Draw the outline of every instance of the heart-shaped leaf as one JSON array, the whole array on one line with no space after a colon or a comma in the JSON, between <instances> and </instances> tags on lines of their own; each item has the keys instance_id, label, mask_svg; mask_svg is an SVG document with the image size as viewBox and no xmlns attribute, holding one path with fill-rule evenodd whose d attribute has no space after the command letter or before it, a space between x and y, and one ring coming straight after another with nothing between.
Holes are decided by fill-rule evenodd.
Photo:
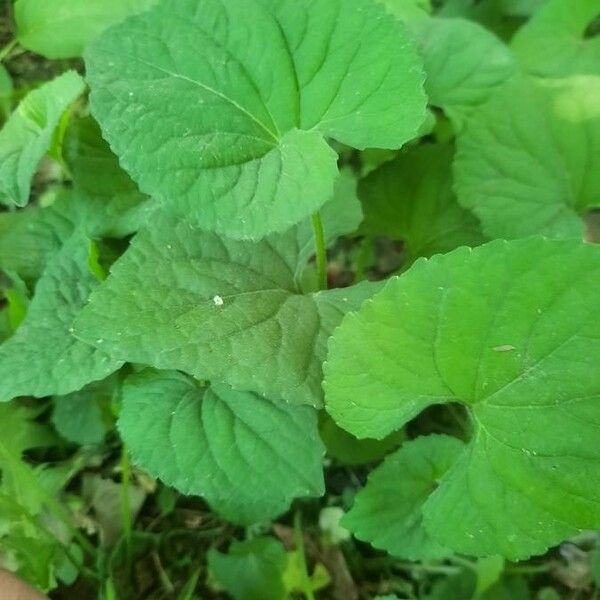
<instances>
[{"instance_id":1,"label":"heart-shaped leaf","mask_svg":"<svg viewBox=\"0 0 600 600\"><path fill-rule=\"evenodd\" d=\"M459 202L478 216L488 237L516 238L541 233L554 237L581 237L583 233L582 215L591 208L600 206L600 112L596 99L600 91L600 77L582 76L557 80L539 81L524 77L516 77L500 88L487 103L478 110L471 120L465 133L459 137L455 168L456 187Z\"/></svg>"},{"instance_id":2,"label":"heart-shaped leaf","mask_svg":"<svg viewBox=\"0 0 600 600\"><path fill-rule=\"evenodd\" d=\"M93 111L116 154L142 190L209 230L238 238L259 238L271 232L282 231L319 209L332 195L337 171L335 154L324 139L330 137L354 147L397 148L413 137L426 116L420 61L402 25L373 0L245 0L206 0L200 7L196 0L173 0L108 30L92 45L86 56Z\"/></svg>"},{"instance_id":3,"label":"heart-shaped leaf","mask_svg":"<svg viewBox=\"0 0 600 600\"><path fill-rule=\"evenodd\" d=\"M434 403L460 402L468 409L473 429L471 441L424 505L425 528L438 542L460 552L477 555L501 554L512 560L543 552L579 529L600 528L600 373L595 365L600 347L600 286L600 248L576 242L532 238L510 242L496 241L474 249L462 248L446 255L416 262L406 274L392 281L356 314L348 315L333 337L325 370L326 407L339 424L357 436L382 438Z\"/></svg>"}]
</instances>

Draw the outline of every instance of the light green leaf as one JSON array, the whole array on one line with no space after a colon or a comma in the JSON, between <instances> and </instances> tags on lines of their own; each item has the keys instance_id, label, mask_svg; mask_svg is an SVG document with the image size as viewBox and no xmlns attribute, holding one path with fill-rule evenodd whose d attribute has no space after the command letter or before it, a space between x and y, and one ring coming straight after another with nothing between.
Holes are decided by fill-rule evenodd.
<instances>
[{"instance_id":1,"label":"light green leaf","mask_svg":"<svg viewBox=\"0 0 600 600\"><path fill-rule=\"evenodd\" d=\"M512 54L505 44L488 30L474 22L457 18L431 18L419 21L412 26L424 64L426 75L425 87L431 105L442 108L458 129L462 128L473 109L487 100L495 88L502 84L516 72L516 62Z\"/></svg>"},{"instance_id":2,"label":"light green leaf","mask_svg":"<svg viewBox=\"0 0 600 600\"><path fill-rule=\"evenodd\" d=\"M74 120L67 132L64 144L65 159L70 169L73 179L73 196L70 201L68 210L72 215L72 220L80 222L90 235L120 237L130 234L138 229L153 208L153 204L143 194L138 191L137 187L120 167L117 159L103 139L98 124L90 117Z\"/></svg>"},{"instance_id":3,"label":"light green leaf","mask_svg":"<svg viewBox=\"0 0 600 600\"><path fill-rule=\"evenodd\" d=\"M449 436L426 436L407 442L371 473L364 489L357 494L352 508L342 520L342 525L352 531L356 537L397 557L410 560L432 560L444 558L452 554L451 550L440 545L424 530L422 507L441 479L464 449L462 442Z\"/></svg>"},{"instance_id":4,"label":"light green leaf","mask_svg":"<svg viewBox=\"0 0 600 600\"><path fill-rule=\"evenodd\" d=\"M348 288L302 294L295 279L304 244L299 244L295 231L269 237L259 242L235 241L193 228L188 223L165 220L138 234L128 251L113 267L109 277L81 314L74 327L77 336L104 349L117 359L144 364L157 368L182 370L201 379L224 381L236 389L248 390L269 398L300 404L322 405L322 363L325 357L327 340L346 312L355 309L380 286L364 283Z\"/></svg>"},{"instance_id":5,"label":"light green leaf","mask_svg":"<svg viewBox=\"0 0 600 600\"><path fill-rule=\"evenodd\" d=\"M473 430L472 440L424 505L425 528L437 541L461 553L486 556L499 554L513 560L541 553L580 529L594 529L600 527L600 448L597 443L600 433L600 373L594 364L600 347L598 276L600 272L600 248L578 242L531 238L512 242L498 241L473 249L462 248L444 256L418 261L405 275L391 280L386 288L354 314L347 316L332 338L324 382L328 411L339 424L355 435L380 438L402 426L429 405L460 401L469 412Z\"/></svg>"},{"instance_id":6,"label":"light green leaf","mask_svg":"<svg viewBox=\"0 0 600 600\"><path fill-rule=\"evenodd\" d=\"M34 297L30 304L27 316L15 334L0 347L0 401L6 401L18 396L30 395L38 397L67 394L82 388L87 383L104 378L119 367L121 363L110 358L103 351L76 340L71 334L73 320L85 303L91 291L98 283L88 268L89 241L83 235L75 234L53 258L44 274L37 284Z\"/></svg>"},{"instance_id":7,"label":"light green leaf","mask_svg":"<svg viewBox=\"0 0 600 600\"><path fill-rule=\"evenodd\" d=\"M283 572L286 566L287 559L285 551L281 543L273 538L267 537L261 537L241 542L234 542L226 555L213 549L208 552L208 566L210 571L231 596L235 600L284 600L288 597L283 581Z\"/></svg>"},{"instance_id":8,"label":"light green leaf","mask_svg":"<svg viewBox=\"0 0 600 600\"><path fill-rule=\"evenodd\" d=\"M72 58L80 56L87 44L100 35L104 30L131 15L142 11L154 5L158 0L75 0L17 0L14 8L18 42L26 48L51 59Z\"/></svg>"},{"instance_id":9,"label":"light green leaf","mask_svg":"<svg viewBox=\"0 0 600 600\"><path fill-rule=\"evenodd\" d=\"M453 155L452 147L446 145L419 145L399 155L394 161L388 162L362 180L359 185L359 195L362 201L365 218L360 232L370 235L382 235L405 242L410 260L439 253L447 252L461 245L476 246L484 241L477 220L458 204L452 189L451 163Z\"/></svg>"},{"instance_id":10,"label":"light green leaf","mask_svg":"<svg viewBox=\"0 0 600 600\"><path fill-rule=\"evenodd\" d=\"M473 117L465 134L459 137L455 166L456 188L459 202L480 217L484 231L490 237L515 238L541 233L551 237L582 237L583 223L580 216L590 209L600 205L600 108L595 100L600 92L600 77L581 76L562 80L546 81L524 78L515 78L502 87Z\"/></svg>"},{"instance_id":11,"label":"light green leaf","mask_svg":"<svg viewBox=\"0 0 600 600\"><path fill-rule=\"evenodd\" d=\"M339 0L206 0L199 11L196 0L173 0L108 31L90 47L86 57L93 112L122 164L144 191L208 230L234 237L258 239L271 232L286 230L320 208L332 195L337 172L336 155L324 139L331 138L357 148L374 147L397 148L413 137L426 116L420 62L401 23L372 0L355 0L350 4ZM252 14L252 26L249 30L247 14Z\"/></svg>"},{"instance_id":12,"label":"light green leaf","mask_svg":"<svg viewBox=\"0 0 600 600\"><path fill-rule=\"evenodd\" d=\"M214 510L232 522L247 524L276 517L287 509L294 497L323 495L322 458L325 450L318 437L316 412L311 407L287 405L269 400L248 392L236 391L225 385L216 383L203 389L187 377L177 372L158 373L147 371L127 379L123 392L123 404L118 424L119 430L136 464L183 493L203 496Z\"/></svg>"},{"instance_id":13,"label":"light green leaf","mask_svg":"<svg viewBox=\"0 0 600 600\"><path fill-rule=\"evenodd\" d=\"M69 71L31 92L23 99L0 132L0 202L24 206L29 199L31 181L40 161L50 148L53 134L63 113L77 98L84 90L85 85L83 80L75 71Z\"/></svg>"},{"instance_id":14,"label":"light green leaf","mask_svg":"<svg viewBox=\"0 0 600 600\"><path fill-rule=\"evenodd\" d=\"M526 70L535 75L545 77L563 77L578 74L583 74L600 76L600 37L585 38L586 27L600 16L600 6L597 0L549 0L517 33L512 41L512 48Z\"/></svg>"},{"instance_id":15,"label":"light green leaf","mask_svg":"<svg viewBox=\"0 0 600 600\"><path fill-rule=\"evenodd\" d=\"M71 442L82 445L100 444L104 439L107 429L106 416L109 412L109 408L116 389L117 381L115 377L110 377L104 380L90 384L79 391L63 396L55 396L54 401L54 410L52 416L52 422L58 433L65 439Z\"/></svg>"},{"instance_id":16,"label":"light green leaf","mask_svg":"<svg viewBox=\"0 0 600 600\"><path fill-rule=\"evenodd\" d=\"M404 431L398 431L394 432L382 440L368 439L358 439L338 426L326 413L322 413L320 417L319 432L329 455L341 462L348 465L359 465L380 460L392 450L398 447L404 439Z\"/></svg>"},{"instance_id":17,"label":"light green leaf","mask_svg":"<svg viewBox=\"0 0 600 600\"><path fill-rule=\"evenodd\" d=\"M401 20L408 23L418 20L426 19L432 10L431 4L431 0L377 0L386 7L388 11Z\"/></svg>"}]
</instances>

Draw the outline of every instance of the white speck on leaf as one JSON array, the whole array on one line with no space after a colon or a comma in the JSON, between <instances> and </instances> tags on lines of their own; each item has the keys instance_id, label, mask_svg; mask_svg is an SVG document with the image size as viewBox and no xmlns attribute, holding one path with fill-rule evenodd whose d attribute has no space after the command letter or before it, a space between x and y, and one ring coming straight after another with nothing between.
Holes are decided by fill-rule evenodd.
<instances>
[{"instance_id":1,"label":"white speck on leaf","mask_svg":"<svg viewBox=\"0 0 600 600\"><path fill-rule=\"evenodd\" d=\"M217 295L215 295L213 299L215 306L223 306L224 302L223 298L221 296Z\"/></svg>"},{"instance_id":2,"label":"white speck on leaf","mask_svg":"<svg viewBox=\"0 0 600 600\"><path fill-rule=\"evenodd\" d=\"M506 344L508 345L503 345L497 346L493 348L493 351L500 352L505 352L512 351L516 349L515 346Z\"/></svg>"}]
</instances>

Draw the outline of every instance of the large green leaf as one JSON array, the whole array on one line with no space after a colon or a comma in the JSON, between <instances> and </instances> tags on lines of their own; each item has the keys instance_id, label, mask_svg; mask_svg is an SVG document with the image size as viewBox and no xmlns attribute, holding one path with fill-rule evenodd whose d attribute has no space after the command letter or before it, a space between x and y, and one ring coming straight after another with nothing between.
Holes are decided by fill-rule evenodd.
<instances>
[{"instance_id":1,"label":"large green leaf","mask_svg":"<svg viewBox=\"0 0 600 600\"><path fill-rule=\"evenodd\" d=\"M325 370L326 407L339 424L358 437L383 437L435 403L461 402L469 412L473 431L471 442L424 505L425 528L439 542L459 552L478 555L501 554L513 560L541 552L579 529L600 527L600 372L595 364L600 347L599 296L600 248L575 241L551 241L539 237L509 242L496 241L474 249L461 248L447 255L419 261L404 275L389 282L386 288L354 314L348 315L333 337Z\"/></svg>"},{"instance_id":2,"label":"large green leaf","mask_svg":"<svg viewBox=\"0 0 600 600\"><path fill-rule=\"evenodd\" d=\"M227 554L211 549L208 554L208 566L210 571L231 596L235 600L284 600L288 597L283 580L287 559L285 550L279 541L268 537L260 537L242 542L235 542L231 545Z\"/></svg>"},{"instance_id":3,"label":"large green leaf","mask_svg":"<svg viewBox=\"0 0 600 600\"><path fill-rule=\"evenodd\" d=\"M0 132L0 202L20 206L24 206L29 200L31 181L40 161L50 148L54 132L64 111L84 91L84 81L75 71L69 71L31 92L24 98Z\"/></svg>"},{"instance_id":4,"label":"large green leaf","mask_svg":"<svg viewBox=\"0 0 600 600\"><path fill-rule=\"evenodd\" d=\"M583 223L580 216L590 209L600 205L600 110L596 99L600 90L600 77L581 76L562 80L544 81L521 77L509 81L473 117L465 134L460 136L455 164L456 187L459 202L478 216L488 237L515 238L540 233L553 237L582 237Z\"/></svg>"},{"instance_id":5,"label":"large green leaf","mask_svg":"<svg viewBox=\"0 0 600 600\"><path fill-rule=\"evenodd\" d=\"M236 388L255 392L269 398L317 406L321 404L322 363L325 357L327 340L346 312L356 309L377 288L377 284L364 283L350 288L302 294L296 276L305 245L294 230L256 242L229 240L197 229L186 223L164 219L138 235L125 255L115 264L109 277L82 312L74 327L77 336L106 350L116 358L164 369L182 370L199 378L224 381Z\"/></svg>"},{"instance_id":6,"label":"large green leaf","mask_svg":"<svg viewBox=\"0 0 600 600\"><path fill-rule=\"evenodd\" d=\"M370 474L366 487L357 494L352 508L341 523L359 538L398 557L411 560L432 560L446 557L453 552L442 546L428 535L423 526L422 506L436 487L438 482L451 466L463 449L463 445L458 439L447 436L427 436L406 443Z\"/></svg>"},{"instance_id":7,"label":"large green leaf","mask_svg":"<svg viewBox=\"0 0 600 600\"><path fill-rule=\"evenodd\" d=\"M527 71L538 76L553 77L561 77L578 74L600 75L600 37L585 38L586 27L596 18L600 17L600 6L597 0L550 0L516 34L512 42L512 48Z\"/></svg>"},{"instance_id":8,"label":"large green leaf","mask_svg":"<svg viewBox=\"0 0 600 600\"><path fill-rule=\"evenodd\" d=\"M108 27L121 21L128 16L139 12L152 6L158 0L72 0L17 0L14 7L18 41L25 48L52 59L80 57L87 44L98 36Z\"/></svg>"},{"instance_id":9,"label":"large green leaf","mask_svg":"<svg viewBox=\"0 0 600 600\"><path fill-rule=\"evenodd\" d=\"M201 495L219 513L233 522L247 524L275 517L286 510L294 497L323 495L324 490L322 467L324 448L318 436L316 410L307 406L293 406L269 400L248 392L236 391L221 383L204 388L178 372L145 372L127 379L123 392L123 404L118 426L135 462L141 467L184 493Z\"/></svg>"},{"instance_id":10,"label":"large green leaf","mask_svg":"<svg viewBox=\"0 0 600 600\"><path fill-rule=\"evenodd\" d=\"M135 184L119 166L117 158L112 152L102 137L98 124L90 117L74 120L67 132L64 145L64 154L73 178L73 195L68 209L72 219L80 222L91 235L120 237L136 231L154 207L144 194L140 193Z\"/></svg>"},{"instance_id":11,"label":"large green leaf","mask_svg":"<svg viewBox=\"0 0 600 600\"><path fill-rule=\"evenodd\" d=\"M423 60L426 74L425 88L431 105L442 108L458 127L462 127L473 109L486 101L496 87L503 83L516 72L516 62L512 54L504 43L483 27L474 22L458 18L429 18L412 25Z\"/></svg>"},{"instance_id":12,"label":"large green leaf","mask_svg":"<svg viewBox=\"0 0 600 600\"><path fill-rule=\"evenodd\" d=\"M89 240L80 234L74 234L52 259L36 287L34 296L25 319L13 336L0 346L0 401L6 401L18 396L30 395L40 397L54 394L61 395L76 391L88 383L103 378L118 368L121 363L112 359L103 351L76 340L71 334L73 320L87 300L91 291L99 283L89 269Z\"/></svg>"},{"instance_id":13,"label":"large green leaf","mask_svg":"<svg viewBox=\"0 0 600 600\"><path fill-rule=\"evenodd\" d=\"M205 229L239 238L259 238L273 231L282 231L319 209L331 197L337 172L336 155L324 139L330 137L353 147L397 148L414 136L425 117L425 96L422 89L423 76L416 50L411 46L402 24L372 0L355 0L349 4L340 0L206 0L200 8L195 0L173 0L107 31L90 48L86 56L93 111L122 164L145 192L169 205L172 210L189 216Z\"/></svg>"},{"instance_id":14,"label":"large green leaf","mask_svg":"<svg viewBox=\"0 0 600 600\"><path fill-rule=\"evenodd\" d=\"M360 232L371 235L382 235L405 241L410 259L449 251L461 245L475 246L484 241L477 220L458 204L452 189L451 165L453 150L449 145L420 145L401 154L393 161L386 163L361 181L359 185L359 195L363 203L365 218Z\"/></svg>"}]
</instances>

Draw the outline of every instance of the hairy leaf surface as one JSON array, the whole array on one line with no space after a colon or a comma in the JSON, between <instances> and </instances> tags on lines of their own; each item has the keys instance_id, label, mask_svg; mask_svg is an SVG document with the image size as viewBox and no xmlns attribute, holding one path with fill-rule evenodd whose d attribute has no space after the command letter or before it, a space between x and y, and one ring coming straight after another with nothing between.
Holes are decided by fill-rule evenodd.
<instances>
[{"instance_id":1,"label":"hairy leaf surface","mask_svg":"<svg viewBox=\"0 0 600 600\"><path fill-rule=\"evenodd\" d=\"M106 349L117 359L145 364L156 368L182 370L199 378L224 381L236 388L252 391L266 397L301 404L322 405L322 363L325 357L327 340L346 312L356 309L378 288L378 284L365 283L349 288L303 294L295 278L307 243L301 242L295 230L256 242L230 240L195 228L188 223L166 219L139 234L123 257L115 264L109 277L81 314L74 327L77 337Z\"/></svg>"},{"instance_id":2,"label":"hairy leaf surface","mask_svg":"<svg viewBox=\"0 0 600 600\"><path fill-rule=\"evenodd\" d=\"M121 363L111 358L102 350L77 340L72 335L73 320L86 302L91 291L99 283L89 269L89 242L85 236L75 233L52 259L37 286L26 317L15 334L0 346L0 401L7 401L18 396L30 395L38 397L67 394L82 388L87 383L104 378L119 367Z\"/></svg>"},{"instance_id":3,"label":"hairy leaf surface","mask_svg":"<svg viewBox=\"0 0 600 600\"><path fill-rule=\"evenodd\" d=\"M195 0L173 0L108 30L90 49L86 58L94 113L122 164L145 192L167 204L173 211L190 216L205 229L239 238L259 238L273 231L282 231L319 209L332 195L337 172L335 153L324 139L330 137L354 147L398 148L413 136L424 119L425 107L420 61L401 24L372 0L356 0L350 4L337 0L209 0L199 6Z\"/></svg>"}]
</instances>

